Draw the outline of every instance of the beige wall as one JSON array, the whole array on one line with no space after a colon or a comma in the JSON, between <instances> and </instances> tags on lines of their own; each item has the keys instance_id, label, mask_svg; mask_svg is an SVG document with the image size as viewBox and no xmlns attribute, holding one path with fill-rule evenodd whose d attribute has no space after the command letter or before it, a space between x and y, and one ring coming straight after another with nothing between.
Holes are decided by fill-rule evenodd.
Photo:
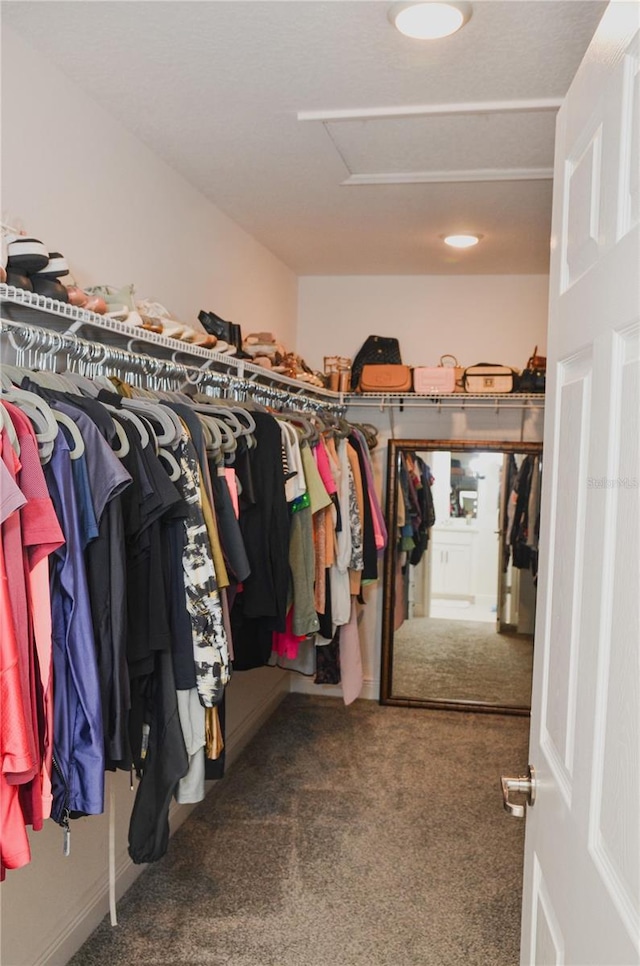
<instances>
[{"instance_id":1,"label":"beige wall","mask_svg":"<svg viewBox=\"0 0 640 966\"><path fill-rule=\"evenodd\" d=\"M54 250L64 253L79 284L135 284L138 296L156 298L186 323L195 323L199 309L210 309L241 324L244 331L272 330L288 345L294 345L297 308L297 278L287 267L199 193L103 109L5 25L2 31L2 220L21 218L25 228Z\"/></svg>"},{"instance_id":2,"label":"beige wall","mask_svg":"<svg viewBox=\"0 0 640 966\"><path fill-rule=\"evenodd\" d=\"M297 308L297 279L293 273L197 192L11 31L3 28L2 197L3 218L20 217L28 230L67 256L79 283L135 284L140 295L153 295L187 322L195 320L199 308L208 307L251 328L275 330L286 342L293 343ZM6 966L34 966L41 963L63 964L85 939L107 911L108 815L73 823L71 857L62 858L62 831L50 821L42 832L32 835L33 861L27 868L9 873L0 890L0 962ZM228 750L231 761L289 688L288 674L272 668L237 674L228 688ZM113 789L118 895L137 874L127 856L127 826L133 798L126 775L108 776L108 788ZM189 807L175 807L174 828L188 813Z\"/></svg>"},{"instance_id":3,"label":"beige wall","mask_svg":"<svg viewBox=\"0 0 640 966\"><path fill-rule=\"evenodd\" d=\"M298 350L313 368L322 368L324 355L336 354L352 357L369 334L398 336L404 362L411 365L436 364L443 353L454 353L463 366L482 361L501 363L522 369L536 344L542 353L546 347L548 276L387 276L301 277L299 283ZM523 422L521 412L466 409L465 413L405 407L404 411L372 405L349 409L347 416L354 421L374 423L380 431L380 442L372 456L380 494L385 490L388 439L392 438L437 439L542 440L543 420L540 412L528 413ZM382 565L380 561L380 581L365 590L366 605L360 624L365 683L363 697L376 698L379 692L382 615ZM309 693L340 694L338 689L319 687L297 675L292 678L292 689Z\"/></svg>"},{"instance_id":4,"label":"beige wall","mask_svg":"<svg viewBox=\"0 0 640 966\"><path fill-rule=\"evenodd\" d=\"M399 339L403 362L410 365L436 365L443 353L454 353L462 366L485 361L523 368L536 343L541 351L546 347L548 276L381 276L303 277L299 282L298 350L313 368L323 368L323 356L335 354L353 357L369 334L395 336Z\"/></svg>"}]
</instances>

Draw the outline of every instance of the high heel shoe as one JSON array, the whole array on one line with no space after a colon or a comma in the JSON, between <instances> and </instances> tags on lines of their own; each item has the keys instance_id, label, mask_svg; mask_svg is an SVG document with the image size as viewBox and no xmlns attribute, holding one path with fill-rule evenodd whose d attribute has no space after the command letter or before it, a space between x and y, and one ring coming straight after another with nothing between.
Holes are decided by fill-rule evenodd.
<instances>
[{"instance_id":1,"label":"high heel shoe","mask_svg":"<svg viewBox=\"0 0 640 966\"><path fill-rule=\"evenodd\" d=\"M231 323L222 319L214 313L209 311L201 310L199 313L198 318L204 329L210 334L215 335L217 339L222 340L227 343L231 343Z\"/></svg>"}]
</instances>

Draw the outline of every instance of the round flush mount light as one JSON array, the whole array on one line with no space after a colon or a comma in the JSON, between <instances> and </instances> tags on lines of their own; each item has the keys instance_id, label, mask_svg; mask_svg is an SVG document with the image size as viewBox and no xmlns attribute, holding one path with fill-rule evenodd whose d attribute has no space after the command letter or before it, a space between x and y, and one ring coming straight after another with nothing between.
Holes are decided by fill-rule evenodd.
<instances>
[{"instance_id":1,"label":"round flush mount light","mask_svg":"<svg viewBox=\"0 0 640 966\"><path fill-rule=\"evenodd\" d=\"M425 40L439 39L449 36L459 30L469 19L471 15L471 5L466 2L436 2L436 0L427 0L427 2L397 3L389 10L389 19L400 32L411 38Z\"/></svg>"},{"instance_id":2,"label":"round flush mount light","mask_svg":"<svg viewBox=\"0 0 640 966\"><path fill-rule=\"evenodd\" d=\"M443 236L444 243L454 248L463 249L470 248L478 244L478 243L483 236L475 234L458 234L454 235Z\"/></svg>"}]
</instances>

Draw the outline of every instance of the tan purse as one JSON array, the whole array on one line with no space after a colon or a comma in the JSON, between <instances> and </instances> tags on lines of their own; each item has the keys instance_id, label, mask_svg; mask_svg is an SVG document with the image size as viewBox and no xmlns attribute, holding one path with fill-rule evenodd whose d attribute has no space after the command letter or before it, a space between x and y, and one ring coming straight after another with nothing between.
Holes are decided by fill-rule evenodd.
<instances>
[{"instance_id":1,"label":"tan purse","mask_svg":"<svg viewBox=\"0 0 640 966\"><path fill-rule=\"evenodd\" d=\"M360 392L370 392L379 393L412 391L412 378L411 369L408 365L392 364L363 365L358 388Z\"/></svg>"},{"instance_id":2,"label":"tan purse","mask_svg":"<svg viewBox=\"0 0 640 966\"><path fill-rule=\"evenodd\" d=\"M493 364L481 363L465 369L463 380L464 389L467 393L478 394L500 394L514 392L516 371L509 367Z\"/></svg>"}]
</instances>

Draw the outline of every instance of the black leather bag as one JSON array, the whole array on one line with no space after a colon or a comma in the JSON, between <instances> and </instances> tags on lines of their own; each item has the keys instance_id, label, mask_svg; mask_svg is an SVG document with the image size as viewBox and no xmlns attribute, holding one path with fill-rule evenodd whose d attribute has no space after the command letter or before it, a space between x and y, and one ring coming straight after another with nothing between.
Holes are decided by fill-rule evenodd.
<instances>
[{"instance_id":1,"label":"black leather bag","mask_svg":"<svg viewBox=\"0 0 640 966\"><path fill-rule=\"evenodd\" d=\"M517 391L521 393L544 393L546 381L546 357L537 355L537 345L529 359L526 367L522 372L518 380Z\"/></svg>"},{"instance_id":2,"label":"black leather bag","mask_svg":"<svg viewBox=\"0 0 640 966\"><path fill-rule=\"evenodd\" d=\"M546 381L546 370L540 369L527 368L523 370L518 379L517 391L521 393L544 393Z\"/></svg>"},{"instance_id":3,"label":"black leather bag","mask_svg":"<svg viewBox=\"0 0 640 966\"><path fill-rule=\"evenodd\" d=\"M391 365L401 365L402 363L398 338L371 335L365 341L353 360L351 372L351 388L354 392L358 387L362 370L365 365L374 365L378 364Z\"/></svg>"}]
</instances>

